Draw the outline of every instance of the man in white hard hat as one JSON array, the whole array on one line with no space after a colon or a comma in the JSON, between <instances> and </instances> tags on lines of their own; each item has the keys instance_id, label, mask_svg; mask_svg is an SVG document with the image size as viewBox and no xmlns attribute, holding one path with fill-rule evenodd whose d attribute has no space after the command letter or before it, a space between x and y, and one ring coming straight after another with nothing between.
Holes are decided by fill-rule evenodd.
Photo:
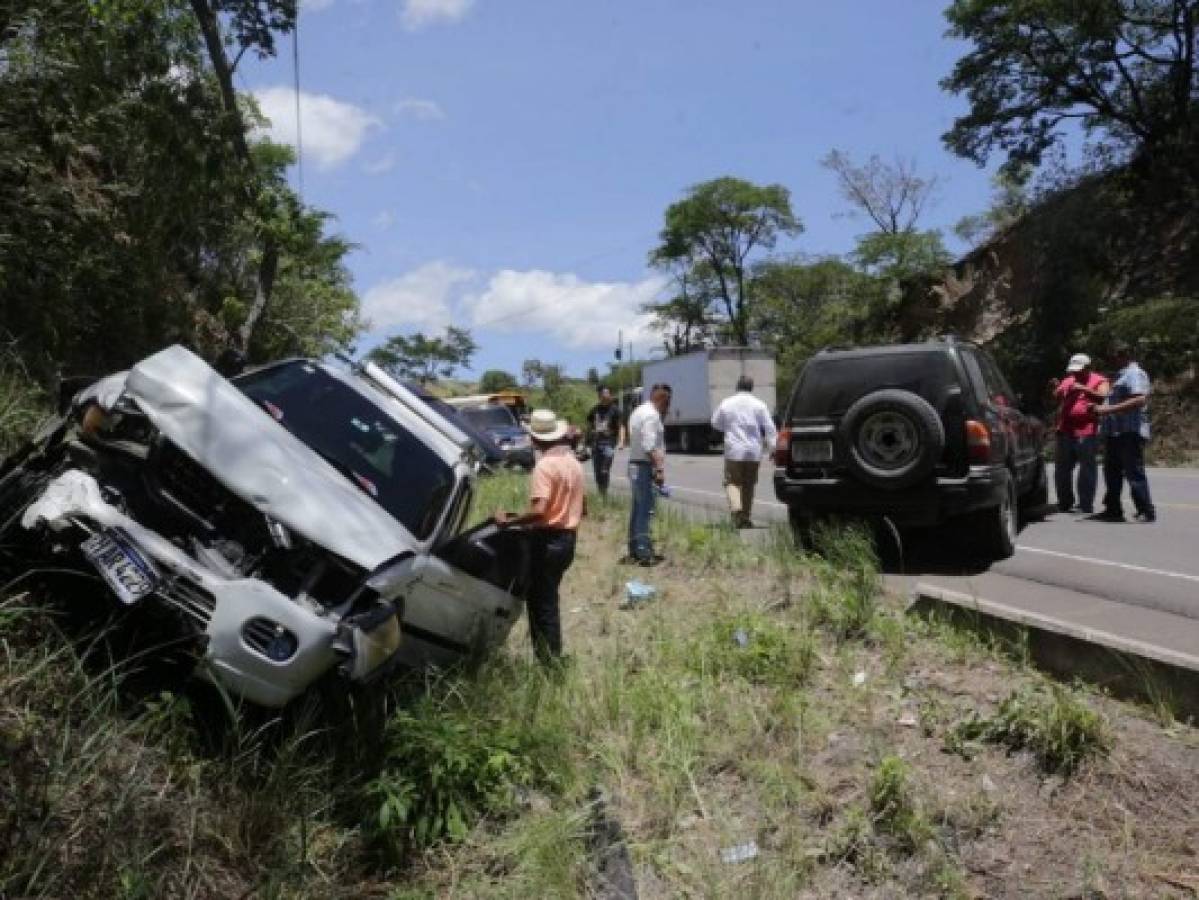
<instances>
[{"instance_id":1,"label":"man in white hard hat","mask_svg":"<svg viewBox=\"0 0 1199 900\"><path fill-rule=\"evenodd\" d=\"M1082 352L1071 356L1066 368L1066 375L1053 391L1058 405L1055 456L1055 483L1058 507L1063 512L1070 512L1076 505L1083 514L1092 514L1097 484L1098 417L1095 412L1095 404L1102 402L1111 390L1107 379L1093 370L1091 358ZM1076 494L1073 474L1076 466L1078 471Z\"/></svg>"},{"instance_id":2,"label":"man in white hard hat","mask_svg":"<svg viewBox=\"0 0 1199 900\"><path fill-rule=\"evenodd\" d=\"M538 658L544 663L552 663L561 656L563 647L561 630L559 589L563 578L574 559L577 530L585 513L585 484L583 470L569 444L570 426L546 408L532 411L526 428L539 454L539 458L530 476L529 509L520 515L503 512L496 512L495 521L501 527L522 526L529 529L531 554L530 587L526 603L531 640Z\"/></svg>"}]
</instances>

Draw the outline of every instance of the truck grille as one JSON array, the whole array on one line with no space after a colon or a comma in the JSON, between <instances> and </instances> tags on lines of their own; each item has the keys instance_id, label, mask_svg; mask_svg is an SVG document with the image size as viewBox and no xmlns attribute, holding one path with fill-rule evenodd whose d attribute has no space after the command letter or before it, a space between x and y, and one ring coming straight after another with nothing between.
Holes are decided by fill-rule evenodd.
<instances>
[{"instance_id":1,"label":"truck grille","mask_svg":"<svg viewBox=\"0 0 1199 900\"><path fill-rule=\"evenodd\" d=\"M215 608L215 597L200 585L184 577L176 577L167 581L158 588L158 595L183 616L187 623L196 627L198 631L205 631Z\"/></svg>"},{"instance_id":2,"label":"truck grille","mask_svg":"<svg viewBox=\"0 0 1199 900\"><path fill-rule=\"evenodd\" d=\"M265 535L261 516L252 506L227 489L205 468L193 460L175 444L165 439L156 446L151 467L153 484L158 495L168 506L190 518L207 532L214 532L239 542L244 546L257 546Z\"/></svg>"}]
</instances>

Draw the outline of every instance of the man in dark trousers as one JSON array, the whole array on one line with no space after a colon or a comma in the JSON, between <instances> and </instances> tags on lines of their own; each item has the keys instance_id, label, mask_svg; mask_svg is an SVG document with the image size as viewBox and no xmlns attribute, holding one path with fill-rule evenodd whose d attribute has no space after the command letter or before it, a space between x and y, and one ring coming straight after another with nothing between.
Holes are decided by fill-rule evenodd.
<instances>
[{"instance_id":1,"label":"man in dark trousers","mask_svg":"<svg viewBox=\"0 0 1199 900\"><path fill-rule=\"evenodd\" d=\"M1093 370L1090 357L1079 352L1070 357L1063 381L1050 383L1058 407L1054 466L1057 502L1061 513L1071 512L1077 498L1079 511L1088 515L1094 513L1093 502L1097 486L1098 432L1098 418L1095 413L1095 404L1103 400L1110 389L1107 379ZM1074 487L1074 469L1078 468L1076 495Z\"/></svg>"},{"instance_id":2,"label":"man in dark trousers","mask_svg":"<svg viewBox=\"0 0 1199 900\"><path fill-rule=\"evenodd\" d=\"M598 401L587 414L586 429L587 439L592 451L592 460L596 484L601 497L606 497L610 481L610 473L616 451L623 446L623 431L620 412L614 401L610 387L603 386L598 389Z\"/></svg>"},{"instance_id":3,"label":"man in dark trousers","mask_svg":"<svg viewBox=\"0 0 1199 900\"><path fill-rule=\"evenodd\" d=\"M529 506L526 512L516 515L502 511L495 514L495 521L501 528L519 526L530 529L531 566L527 610L531 638L538 660L548 665L561 657L563 648L559 604L560 583L574 559L577 530L585 513L585 485L583 471L568 442L568 423L558 419L551 410L539 409L532 412L527 429L538 452L538 460L530 477Z\"/></svg>"},{"instance_id":4,"label":"man in dark trousers","mask_svg":"<svg viewBox=\"0 0 1199 900\"><path fill-rule=\"evenodd\" d=\"M1105 485L1104 510L1095 517L1105 521L1125 521L1121 497L1124 481L1128 482L1130 494L1136 511L1135 520L1149 524L1156 521L1156 511L1151 499L1143 458L1144 447L1150 436L1148 402L1151 386L1149 375L1133 360L1131 349L1127 344L1119 343L1114 348L1112 358L1119 371L1104 404L1095 407L1095 412L1100 418L1100 432L1104 438L1104 473Z\"/></svg>"}]
</instances>

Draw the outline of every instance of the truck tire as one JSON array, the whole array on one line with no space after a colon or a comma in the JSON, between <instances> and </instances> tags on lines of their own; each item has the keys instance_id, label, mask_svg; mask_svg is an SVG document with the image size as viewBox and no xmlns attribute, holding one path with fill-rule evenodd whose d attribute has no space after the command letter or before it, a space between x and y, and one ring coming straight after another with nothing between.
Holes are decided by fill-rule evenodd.
<instances>
[{"instance_id":1,"label":"truck tire","mask_svg":"<svg viewBox=\"0 0 1199 900\"><path fill-rule=\"evenodd\" d=\"M857 479L871 486L885 490L898 490L912 486L930 476L942 454L945 444L944 427L936 410L919 395L902 389L882 389L863 396L849 407L840 424L840 433L846 452L846 465Z\"/></svg>"},{"instance_id":2,"label":"truck tire","mask_svg":"<svg viewBox=\"0 0 1199 900\"><path fill-rule=\"evenodd\" d=\"M998 505L975 513L982 549L989 560L997 561L1009 558L1015 553L1018 528L1018 513L1016 481L1010 472L1005 472L1002 499Z\"/></svg>"}]
</instances>

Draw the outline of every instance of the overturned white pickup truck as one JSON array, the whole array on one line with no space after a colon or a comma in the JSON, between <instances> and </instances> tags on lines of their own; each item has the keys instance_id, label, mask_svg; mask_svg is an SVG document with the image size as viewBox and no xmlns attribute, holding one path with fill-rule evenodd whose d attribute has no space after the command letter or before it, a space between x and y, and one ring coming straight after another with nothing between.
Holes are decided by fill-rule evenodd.
<instances>
[{"instance_id":1,"label":"overturned white pickup truck","mask_svg":"<svg viewBox=\"0 0 1199 900\"><path fill-rule=\"evenodd\" d=\"M502 644L521 610L529 571L524 535L486 525L466 530L477 466L470 438L377 367L288 359L227 380L185 348L171 347L78 394L67 411L0 467L0 543L21 571L53 561L98 574L117 602L163 613L196 643L199 674L257 705L282 706L332 670L361 683L400 665L445 664Z\"/></svg>"}]
</instances>

